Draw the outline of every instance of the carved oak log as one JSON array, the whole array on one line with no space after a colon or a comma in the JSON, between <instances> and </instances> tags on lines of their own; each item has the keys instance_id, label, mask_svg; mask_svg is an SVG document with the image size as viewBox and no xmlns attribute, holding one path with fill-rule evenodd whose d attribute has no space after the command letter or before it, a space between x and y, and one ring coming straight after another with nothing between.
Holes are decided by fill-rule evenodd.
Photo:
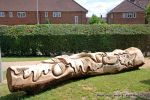
<instances>
[{"instance_id":1,"label":"carved oak log","mask_svg":"<svg viewBox=\"0 0 150 100\"><path fill-rule=\"evenodd\" d=\"M7 78L9 90L12 92L21 91L33 91L40 90L46 87L48 87L57 83L58 82L66 80L74 77L78 77L88 75L97 75L109 73L115 73L131 69L136 69L144 64L144 58L142 53L139 49L132 47L125 50L121 50L117 49L112 52L106 52L88 53L84 53L74 54L70 56L65 55L61 56L58 56L49 60L44 61L39 64L35 65L21 66L13 66L8 68L7 71Z\"/></svg>"}]
</instances>

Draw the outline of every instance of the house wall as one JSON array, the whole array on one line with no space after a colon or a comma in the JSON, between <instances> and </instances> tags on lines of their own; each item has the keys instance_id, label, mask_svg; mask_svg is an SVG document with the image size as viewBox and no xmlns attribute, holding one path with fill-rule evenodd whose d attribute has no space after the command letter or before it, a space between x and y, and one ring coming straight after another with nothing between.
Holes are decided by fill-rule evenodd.
<instances>
[{"instance_id":1,"label":"house wall","mask_svg":"<svg viewBox=\"0 0 150 100\"><path fill-rule=\"evenodd\" d=\"M136 14L136 18L123 18L123 13L121 12L116 12L114 13L109 13L107 16L107 22L110 24L145 24L145 13L143 12L137 12ZM112 15L110 14L113 14L113 18L112 19Z\"/></svg>"},{"instance_id":2,"label":"house wall","mask_svg":"<svg viewBox=\"0 0 150 100\"><path fill-rule=\"evenodd\" d=\"M0 17L0 24L3 25L13 25L26 24L35 24L36 22L36 13L31 11L30 12L26 12L26 16L28 17L22 18L18 18L17 13L15 10L13 13L13 17L9 17L9 12L5 11L4 10L5 14L5 17Z\"/></svg>"},{"instance_id":3,"label":"house wall","mask_svg":"<svg viewBox=\"0 0 150 100\"><path fill-rule=\"evenodd\" d=\"M86 12L79 11L73 12L62 12L62 13L61 17L56 17L54 18L52 14L52 12L48 12L48 16L46 19L45 14L45 12L43 11L44 12L39 12L39 16L40 24L44 24L48 22L48 19L50 23L55 24L74 24L75 20L74 22L74 16L79 16L79 24L85 24L87 23L86 16ZM15 11L14 10L12 19L10 16L9 18L9 12L5 11L4 10L5 14L5 17L0 17L0 24L3 25L13 25L28 24L36 24L37 22L37 18L36 11L26 11L26 17L24 18L18 18L17 16L17 12Z\"/></svg>"},{"instance_id":4,"label":"house wall","mask_svg":"<svg viewBox=\"0 0 150 100\"><path fill-rule=\"evenodd\" d=\"M53 17L53 12L49 12L48 14L48 18L45 18L45 12L40 12L40 18L39 16L40 20L40 23L47 23L48 19L50 23L55 24L74 24L75 22L75 18L73 17L78 16L79 16L79 24L86 24L87 23L86 16L86 12L61 12L61 17Z\"/></svg>"}]
</instances>

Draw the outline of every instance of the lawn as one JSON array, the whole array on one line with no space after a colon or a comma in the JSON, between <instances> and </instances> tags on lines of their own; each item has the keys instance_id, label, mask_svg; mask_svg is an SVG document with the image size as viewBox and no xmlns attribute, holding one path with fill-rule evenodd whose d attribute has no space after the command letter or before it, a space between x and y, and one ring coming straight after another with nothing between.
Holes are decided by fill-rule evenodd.
<instances>
[{"instance_id":1,"label":"lawn","mask_svg":"<svg viewBox=\"0 0 150 100\"><path fill-rule=\"evenodd\" d=\"M5 62L10 62L23 61L37 61L46 60L50 58L51 57L2 57L2 61Z\"/></svg>"},{"instance_id":2,"label":"lawn","mask_svg":"<svg viewBox=\"0 0 150 100\"><path fill-rule=\"evenodd\" d=\"M132 93L138 93L149 92L150 94L150 69L142 69L138 70L122 73L110 75L103 75L92 77L81 79L76 80L72 80L62 83L61 84L46 91L38 94L29 96L22 92L14 93L11 94L8 89L7 86L8 85L0 85L0 100L44 100L107 100L105 99L109 100L116 99L120 100L124 99L127 100L132 97L128 95L125 94ZM143 100L144 96L142 95L138 95L138 100ZM118 97L114 95L117 93Z\"/></svg>"}]
</instances>

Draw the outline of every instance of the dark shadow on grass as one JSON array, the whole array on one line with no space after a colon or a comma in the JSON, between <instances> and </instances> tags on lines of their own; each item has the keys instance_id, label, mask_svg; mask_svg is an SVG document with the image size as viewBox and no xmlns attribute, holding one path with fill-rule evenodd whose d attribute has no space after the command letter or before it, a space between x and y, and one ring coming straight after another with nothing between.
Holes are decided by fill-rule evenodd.
<instances>
[{"instance_id":1,"label":"dark shadow on grass","mask_svg":"<svg viewBox=\"0 0 150 100\"><path fill-rule=\"evenodd\" d=\"M24 98L25 98L26 94L25 92L14 92L16 93L9 94L5 96L0 97L0 100L20 100Z\"/></svg>"},{"instance_id":2,"label":"dark shadow on grass","mask_svg":"<svg viewBox=\"0 0 150 100\"><path fill-rule=\"evenodd\" d=\"M5 96L0 97L0 100L20 100L31 97L37 95L45 93L48 91L52 90L65 85L71 83L75 82L89 78L89 77L80 78L82 77L78 78L74 78L70 80L64 82L60 82L58 85L58 83L54 85L48 86L50 87L45 88L41 91L36 92L34 91L35 92L29 91L27 92L29 93L25 92L21 91L22 92L16 92L9 94Z\"/></svg>"},{"instance_id":3,"label":"dark shadow on grass","mask_svg":"<svg viewBox=\"0 0 150 100\"><path fill-rule=\"evenodd\" d=\"M86 80L86 79L98 76L113 75L122 73L134 71L136 69L132 70L129 70L117 73L111 74L107 74L109 73L105 74L97 75L89 76L83 75L82 77L74 78L73 78L69 80L67 80L63 82L58 82L58 83L53 85L49 85L48 87L43 89L43 90L36 92L37 91L32 92L34 91L28 91L28 93L24 92L17 92L10 94L9 94L5 96L0 97L0 100L20 100L31 97L37 95L45 93L48 91L52 90L65 85L70 83L77 82L81 80Z\"/></svg>"},{"instance_id":4,"label":"dark shadow on grass","mask_svg":"<svg viewBox=\"0 0 150 100\"><path fill-rule=\"evenodd\" d=\"M150 79L146 80L143 80L139 82L149 85L150 85Z\"/></svg>"}]
</instances>

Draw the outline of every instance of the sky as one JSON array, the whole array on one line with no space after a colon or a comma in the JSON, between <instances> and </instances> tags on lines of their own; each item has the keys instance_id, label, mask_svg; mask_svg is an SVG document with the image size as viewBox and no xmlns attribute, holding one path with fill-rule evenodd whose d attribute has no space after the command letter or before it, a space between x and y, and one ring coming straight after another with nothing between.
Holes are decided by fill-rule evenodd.
<instances>
[{"instance_id":1,"label":"sky","mask_svg":"<svg viewBox=\"0 0 150 100\"><path fill-rule=\"evenodd\" d=\"M108 12L114 8L116 6L122 2L124 0L74 0L77 2L81 5L88 10L87 17L89 17L93 15L94 14L98 16L101 16L101 14L104 18L106 16L107 12Z\"/></svg>"}]
</instances>

